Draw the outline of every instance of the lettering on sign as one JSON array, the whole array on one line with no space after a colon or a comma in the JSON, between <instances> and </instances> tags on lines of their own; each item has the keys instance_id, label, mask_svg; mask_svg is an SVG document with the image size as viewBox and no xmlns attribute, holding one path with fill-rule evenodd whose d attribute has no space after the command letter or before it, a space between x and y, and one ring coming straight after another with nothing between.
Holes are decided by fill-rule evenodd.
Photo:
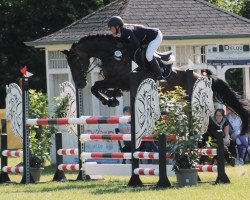
<instances>
[{"instance_id":1,"label":"lettering on sign","mask_svg":"<svg viewBox=\"0 0 250 200\"><path fill-rule=\"evenodd\" d=\"M248 44L230 44L226 45L207 45L206 50L207 64L215 65L213 66L220 65L224 66L227 65L250 65L250 45Z\"/></svg>"}]
</instances>

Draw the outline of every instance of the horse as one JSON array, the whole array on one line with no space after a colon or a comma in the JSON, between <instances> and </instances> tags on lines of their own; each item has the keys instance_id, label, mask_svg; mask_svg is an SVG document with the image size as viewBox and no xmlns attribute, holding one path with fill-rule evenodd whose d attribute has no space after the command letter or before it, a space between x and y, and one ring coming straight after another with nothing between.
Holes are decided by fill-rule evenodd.
<instances>
[{"instance_id":1,"label":"horse","mask_svg":"<svg viewBox=\"0 0 250 200\"><path fill-rule=\"evenodd\" d=\"M115 98L122 96L122 91L129 91L129 79L131 70L132 60L142 56L135 56L135 53L139 53L128 49L120 49L119 55L121 51L122 55L120 58L113 54L118 51L117 42L113 35L90 35L82 38L77 42L72 44L70 50L61 51L66 55L67 61L71 71L73 79L77 88L83 88L87 85L86 80L87 74L91 71L90 66L90 58L94 57L100 59L102 64L100 66L104 79L95 82L91 89L92 94L96 96L103 104L113 107L119 105L119 101ZM228 84L228 83L213 75L208 76L212 81L212 90L215 98L236 112L242 118L242 132L247 133L248 129L250 113L248 101L236 93ZM165 77L167 81L165 83L161 83L162 88L166 91L174 90L175 86L180 86L187 90L187 82L190 71L181 69L174 67L169 69L169 63L164 63L160 57L171 59L170 53L162 54L163 55L158 54L158 60L163 69ZM144 59L139 59L140 61L137 70L142 80L146 77L150 77L156 81L156 75L150 69L149 65ZM192 86L200 75L192 71ZM166 71L171 72L169 75Z\"/></svg>"}]
</instances>

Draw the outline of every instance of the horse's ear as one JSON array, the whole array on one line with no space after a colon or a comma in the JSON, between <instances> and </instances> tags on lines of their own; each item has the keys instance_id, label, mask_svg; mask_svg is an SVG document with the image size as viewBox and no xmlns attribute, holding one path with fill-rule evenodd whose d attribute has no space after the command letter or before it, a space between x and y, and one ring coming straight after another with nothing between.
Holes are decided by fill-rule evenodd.
<instances>
[{"instance_id":1,"label":"horse's ear","mask_svg":"<svg viewBox=\"0 0 250 200\"><path fill-rule=\"evenodd\" d=\"M69 52L68 50L64 50L60 52L64 54L67 56Z\"/></svg>"}]
</instances>

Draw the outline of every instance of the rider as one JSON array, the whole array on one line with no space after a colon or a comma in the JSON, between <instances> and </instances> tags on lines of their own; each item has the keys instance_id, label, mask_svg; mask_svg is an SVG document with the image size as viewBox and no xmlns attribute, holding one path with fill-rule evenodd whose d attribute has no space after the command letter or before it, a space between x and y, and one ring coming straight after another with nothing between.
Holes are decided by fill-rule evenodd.
<instances>
[{"instance_id":1,"label":"rider","mask_svg":"<svg viewBox=\"0 0 250 200\"><path fill-rule=\"evenodd\" d=\"M162 34L160 30L155 28L146 27L141 25L134 25L124 24L123 19L119 16L114 16L110 18L108 22L108 26L111 32L117 36L118 36L118 43L117 47L120 48L126 48L130 49L134 51L138 49L140 46L144 45L148 45L146 52L146 58L150 64L150 65L152 69L157 75L157 80L161 81L165 81L163 76L158 62L154 55L155 52L160 45L162 40Z\"/></svg>"}]
</instances>

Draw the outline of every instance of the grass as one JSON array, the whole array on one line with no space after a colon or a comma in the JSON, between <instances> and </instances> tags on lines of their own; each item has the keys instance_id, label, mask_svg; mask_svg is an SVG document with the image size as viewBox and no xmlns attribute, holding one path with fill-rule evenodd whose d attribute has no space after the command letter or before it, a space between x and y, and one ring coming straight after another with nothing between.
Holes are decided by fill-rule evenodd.
<instances>
[{"instance_id":1,"label":"grass","mask_svg":"<svg viewBox=\"0 0 250 200\"><path fill-rule=\"evenodd\" d=\"M189 200L198 200L202 199L219 200L243 200L250 199L250 194L249 190L250 184L250 163L243 166L232 167L228 166L226 172L231 182L230 184L225 184L213 185L210 183L202 183L196 186L180 188L176 187L176 177L170 177L169 179L173 187L165 189L157 188L150 186L138 187L134 188L126 186L129 180L129 177L104 177L104 179L95 181L78 181L56 182L52 182L53 175L55 171L55 166L47 166L43 172L41 179L41 183L24 185L19 183L21 180L21 175L10 174L10 180L17 183L10 183L0 184L0 199L17 200L21 199L32 200L49 199L58 200L74 200L82 199L87 200L89 199L116 200L120 199L125 200L137 200L154 199ZM214 181L216 178L216 173L198 173L202 181ZM142 182L148 185L157 183L158 179L157 177L141 177ZM68 179L75 180L78 174L73 172L65 174Z\"/></svg>"}]
</instances>

